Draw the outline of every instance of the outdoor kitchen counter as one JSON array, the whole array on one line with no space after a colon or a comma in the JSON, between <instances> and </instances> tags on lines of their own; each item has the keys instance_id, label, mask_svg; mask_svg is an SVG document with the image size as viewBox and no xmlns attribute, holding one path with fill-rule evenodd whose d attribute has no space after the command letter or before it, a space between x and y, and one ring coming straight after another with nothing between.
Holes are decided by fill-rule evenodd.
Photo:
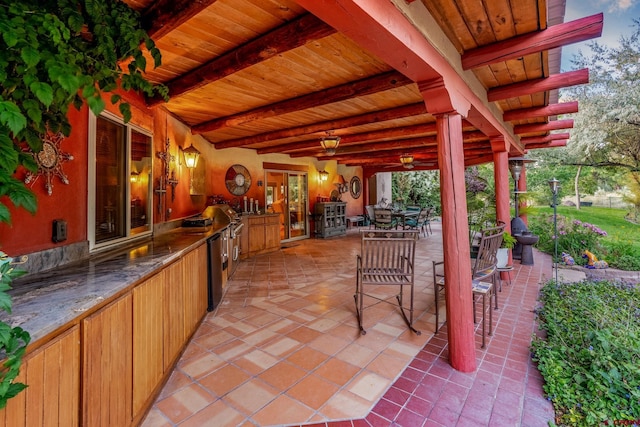
<instances>
[{"instance_id":1,"label":"outdoor kitchen counter","mask_svg":"<svg viewBox=\"0 0 640 427\"><path fill-rule=\"evenodd\" d=\"M138 283L202 244L210 236L225 229L228 225L215 224L201 229L188 229L182 228L117 249L99 254L43 272L30 275L15 280L9 293L13 300L13 308L11 316L4 313L0 318L14 326L19 326L30 333L32 344L65 326L93 312Z\"/></svg>"}]
</instances>

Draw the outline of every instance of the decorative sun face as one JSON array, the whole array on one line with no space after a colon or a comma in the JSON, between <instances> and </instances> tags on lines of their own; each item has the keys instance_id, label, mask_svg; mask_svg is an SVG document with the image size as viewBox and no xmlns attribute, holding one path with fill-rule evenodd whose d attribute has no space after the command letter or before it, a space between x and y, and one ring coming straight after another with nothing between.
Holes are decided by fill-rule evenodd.
<instances>
[{"instance_id":1,"label":"decorative sun face","mask_svg":"<svg viewBox=\"0 0 640 427\"><path fill-rule=\"evenodd\" d=\"M43 141L43 146L40 152L32 154L38 166L37 172L27 172L24 180L25 184L33 184L41 175L45 177L45 186L48 195L52 195L53 184L51 179L56 176L65 184L69 184L69 180L62 168L62 163L75 159L71 154L60 151L60 145L64 137L61 133L55 135L46 134Z\"/></svg>"}]
</instances>

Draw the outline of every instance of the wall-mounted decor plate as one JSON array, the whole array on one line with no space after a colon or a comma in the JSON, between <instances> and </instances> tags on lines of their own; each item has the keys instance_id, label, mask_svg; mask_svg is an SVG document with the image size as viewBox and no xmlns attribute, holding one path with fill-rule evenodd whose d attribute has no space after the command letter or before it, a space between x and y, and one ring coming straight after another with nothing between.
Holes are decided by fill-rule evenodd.
<instances>
[{"instance_id":1,"label":"wall-mounted decor plate","mask_svg":"<svg viewBox=\"0 0 640 427\"><path fill-rule=\"evenodd\" d=\"M231 194L238 196L242 195L246 193L250 187L251 183L251 178L248 170L244 166L236 164L231 166L227 171L225 177L225 183L228 190Z\"/></svg>"}]
</instances>

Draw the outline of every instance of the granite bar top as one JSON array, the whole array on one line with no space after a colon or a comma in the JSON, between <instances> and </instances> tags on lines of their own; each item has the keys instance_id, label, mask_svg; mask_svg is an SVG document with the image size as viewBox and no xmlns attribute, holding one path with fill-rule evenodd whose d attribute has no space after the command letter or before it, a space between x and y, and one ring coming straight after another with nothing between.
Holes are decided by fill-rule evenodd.
<instances>
[{"instance_id":1,"label":"granite bar top","mask_svg":"<svg viewBox=\"0 0 640 427\"><path fill-rule=\"evenodd\" d=\"M167 233L137 242L126 247L99 254L43 272L29 275L15 280L12 284L13 289L9 291L13 301L12 315L2 312L0 319L9 323L12 327L19 326L30 333L32 343L79 317L99 304L138 281L153 274L162 268L203 243L208 237L225 229L228 225L215 224L205 228L179 228Z\"/></svg>"}]
</instances>

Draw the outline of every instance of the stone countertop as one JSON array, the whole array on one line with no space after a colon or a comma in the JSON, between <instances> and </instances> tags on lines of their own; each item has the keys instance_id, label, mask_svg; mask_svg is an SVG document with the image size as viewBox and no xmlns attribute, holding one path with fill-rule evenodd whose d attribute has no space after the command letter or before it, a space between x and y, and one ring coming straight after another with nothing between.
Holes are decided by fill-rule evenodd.
<instances>
[{"instance_id":1,"label":"stone countertop","mask_svg":"<svg viewBox=\"0 0 640 427\"><path fill-rule=\"evenodd\" d=\"M86 312L140 280L151 275L205 241L210 236L225 229L227 225L214 225L205 229L179 228L167 233L137 242L124 247L96 255L46 271L29 275L15 280L12 284L13 289L9 291L13 301L12 315L2 312L0 319L9 323L12 327L19 326L30 333L32 343L81 316Z\"/></svg>"}]
</instances>

